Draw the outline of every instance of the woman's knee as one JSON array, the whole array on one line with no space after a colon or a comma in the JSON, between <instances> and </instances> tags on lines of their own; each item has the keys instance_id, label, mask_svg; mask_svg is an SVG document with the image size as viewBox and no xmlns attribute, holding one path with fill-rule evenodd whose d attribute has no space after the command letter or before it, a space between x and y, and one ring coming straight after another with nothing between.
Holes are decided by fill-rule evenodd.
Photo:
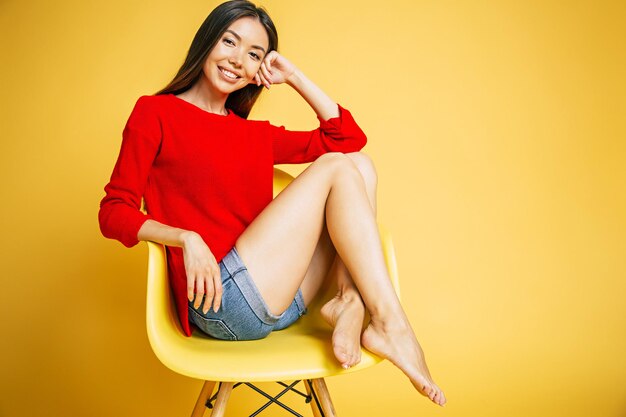
<instances>
[{"instance_id":1,"label":"woman's knee","mask_svg":"<svg viewBox=\"0 0 626 417\"><path fill-rule=\"evenodd\" d=\"M334 178L340 173L344 176L348 174L352 174L356 177L361 177L357 166L348 155L340 152L328 152L318 157L313 164L318 166L322 166L326 172L330 172Z\"/></svg>"},{"instance_id":2,"label":"woman's knee","mask_svg":"<svg viewBox=\"0 0 626 417\"><path fill-rule=\"evenodd\" d=\"M365 153L361 152L353 152L345 154L352 162L357 168L363 177L364 181L368 184L375 186L378 180L377 173L374 163L370 156Z\"/></svg>"}]
</instances>

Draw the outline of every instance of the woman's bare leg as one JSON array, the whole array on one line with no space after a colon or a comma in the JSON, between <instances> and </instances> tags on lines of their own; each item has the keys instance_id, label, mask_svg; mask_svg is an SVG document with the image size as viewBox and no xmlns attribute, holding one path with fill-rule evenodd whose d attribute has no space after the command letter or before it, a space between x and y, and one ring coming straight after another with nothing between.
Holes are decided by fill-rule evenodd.
<instances>
[{"instance_id":1,"label":"woman's bare leg","mask_svg":"<svg viewBox=\"0 0 626 417\"><path fill-rule=\"evenodd\" d=\"M337 254L325 226L323 232L301 286L302 292L306 307L310 306L311 301L315 298L321 287L336 285L338 291L336 296L331 299L322 307L320 312L322 316L333 328L332 344L335 356L342 366L346 369L357 364L361 358L361 346L360 342L365 312L364 304L345 266Z\"/></svg>"},{"instance_id":2,"label":"woman's bare leg","mask_svg":"<svg viewBox=\"0 0 626 417\"><path fill-rule=\"evenodd\" d=\"M338 293L320 309L321 316L333 327L332 345L335 356L342 366L346 369L357 364L361 357L361 346L360 342L365 311L363 302L345 266L336 252L325 225L313 256L300 286L306 307L310 307L311 303L322 287L336 286Z\"/></svg>"},{"instance_id":3,"label":"woman's bare leg","mask_svg":"<svg viewBox=\"0 0 626 417\"><path fill-rule=\"evenodd\" d=\"M322 317L334 328L332 339L334 354L344 368L349 368L359 363L361 359L361 336L365 311L362 299L347 269L340 256L336 254L329 276L330 282L336 282L338 291L335 297L326 303L321 310ZM371 159L367 154L360 152L346 154L358 169L364 181L369 202L375 217L377 210L376 198L377 184L377 172Z\"/></svg>"},{"instance_id":4,"label":"woman's bare leg","mask_svg":"<svg viewBox=\"0 0 626 417\"><path fill-rule=\"evenodd\" d=\"M320 312L323 318L334 328L332 338L333 352L343 368L347 369L359 363L361 359L361 337L365 315L365 307L362 299L347 270L340 257L337 255L334 262L330 278L337 280L338 291L336 295L323 306Z\"/></svg>"},{"instance_id":5,"label":"woman's bare leg","mask_svg":"<svg viewBox=\"0 0 626 417\"><path fill-rule=\"evenodd\" d=\"M395 364L407 375L417 390L439 404L444 404L445 398L430 376L423 354L390 282L384 259L376 222L367 197L363 179L353 163L344 154L328 153L321 156L283 190L257 217L237 240L236 247L272 313L279 314L288 307L301 283L320 237L325 221L334 246L349 271L371 316L371 321L362 338L364 346Z\"/></svg>"}]
</instances>

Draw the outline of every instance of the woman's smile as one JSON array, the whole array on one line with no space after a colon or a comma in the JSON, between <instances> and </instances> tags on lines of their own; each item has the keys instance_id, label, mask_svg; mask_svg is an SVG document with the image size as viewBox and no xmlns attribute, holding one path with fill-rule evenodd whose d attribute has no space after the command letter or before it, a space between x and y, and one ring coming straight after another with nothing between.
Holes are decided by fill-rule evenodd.
<instances>
[{"instance_id":1,"label":"woman's smile","mask_svg":"<svg viewBox=\"0 0 626 417\"><path fill-rule=\"evenodd\" d=\"M218 68L223 75L228 79L233 80L237 80L242 77L237 73L220 66L218 66Z\"/></svg>"}]
</instances>

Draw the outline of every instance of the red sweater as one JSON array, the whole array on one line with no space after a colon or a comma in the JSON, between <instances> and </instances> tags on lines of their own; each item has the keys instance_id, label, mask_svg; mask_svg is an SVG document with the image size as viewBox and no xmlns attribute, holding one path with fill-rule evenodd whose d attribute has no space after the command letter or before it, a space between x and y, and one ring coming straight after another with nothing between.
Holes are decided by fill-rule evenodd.
<instances>
[{"instance_id":1,"label":"red sweater","mask_svg":"<svg viewBox=\"0 0 626 417\"><path fill-rule=\"evenodd\" d=\"M210 113L171 94L152 96L143 96L138 99L124 129L121 150L109 183L105 187L106 194L100 203L99 220L101 231L105 237L119 240L127 247L136 246L138 230L147 219L153 219L167 225L197 232L201 235L218 262L228 253L240 235L261 211L271 202L273 194L273 164L313 162L318 156L330 151L351 152L360 150L366 144L366 137L347 110L339 106L340 116L326 121L319 118L320 128L310 131L290 131L267 122L242 119L230 111L227 116ZM181 324L186 336L191 334L188 318L186 280L182 249L177 247L168 247L167 253L170 284L173 290ZM147 215L140 211L142 197L144 198Z\"/></svg>"}]
</instances>

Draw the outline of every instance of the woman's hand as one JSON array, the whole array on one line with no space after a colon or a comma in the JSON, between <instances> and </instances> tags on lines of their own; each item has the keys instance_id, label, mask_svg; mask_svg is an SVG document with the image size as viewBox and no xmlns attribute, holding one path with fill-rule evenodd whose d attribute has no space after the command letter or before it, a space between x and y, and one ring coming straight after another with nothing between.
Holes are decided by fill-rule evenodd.
<instances>
[{"instance_id":1,"label":"woman's hand","mask_svg":"<svg viewBox=\"0 0 626 417\"><path fill-rule=\"evenodd\" d=\"M310 80L294 65L282 55L274 50L267 54L262 63L259 70L250 83L256 83L259 87L262 83L268 90L272 84L286 83L295 89L309 104L320 118L327 120L340 115L338 105Z\"/></svg>"},{"instance_id":2,"label":"woman's hand","mask_svg":"<svg viewBox=\"0 0 626 417\"><path fill-rule=\"evenodd\" d=\"M296 67L287 59L276 51L271 51L266 56L263 61L259 70L254 79L257 85L263 84L268 90L272 84L278 84L285 83L292 74L296 71Z\"/></svg>"},{"instance_id":3,"label":"woman's hand","mask_svg":"<svg viewBox=\"0 0 626 417\"><path fill-rule=\"evenodd\" d=\"M199 234L192 232L186 232L182 238L183 242L183 246L184 261L187 278L187 289L189 301L194 301L194 308L198 308L204 296L203 312L207 313L213 304L213 311L218 312L221 303L222 293L221 273L219 266L214 256Z\"/></svg>"}]
</instances>

